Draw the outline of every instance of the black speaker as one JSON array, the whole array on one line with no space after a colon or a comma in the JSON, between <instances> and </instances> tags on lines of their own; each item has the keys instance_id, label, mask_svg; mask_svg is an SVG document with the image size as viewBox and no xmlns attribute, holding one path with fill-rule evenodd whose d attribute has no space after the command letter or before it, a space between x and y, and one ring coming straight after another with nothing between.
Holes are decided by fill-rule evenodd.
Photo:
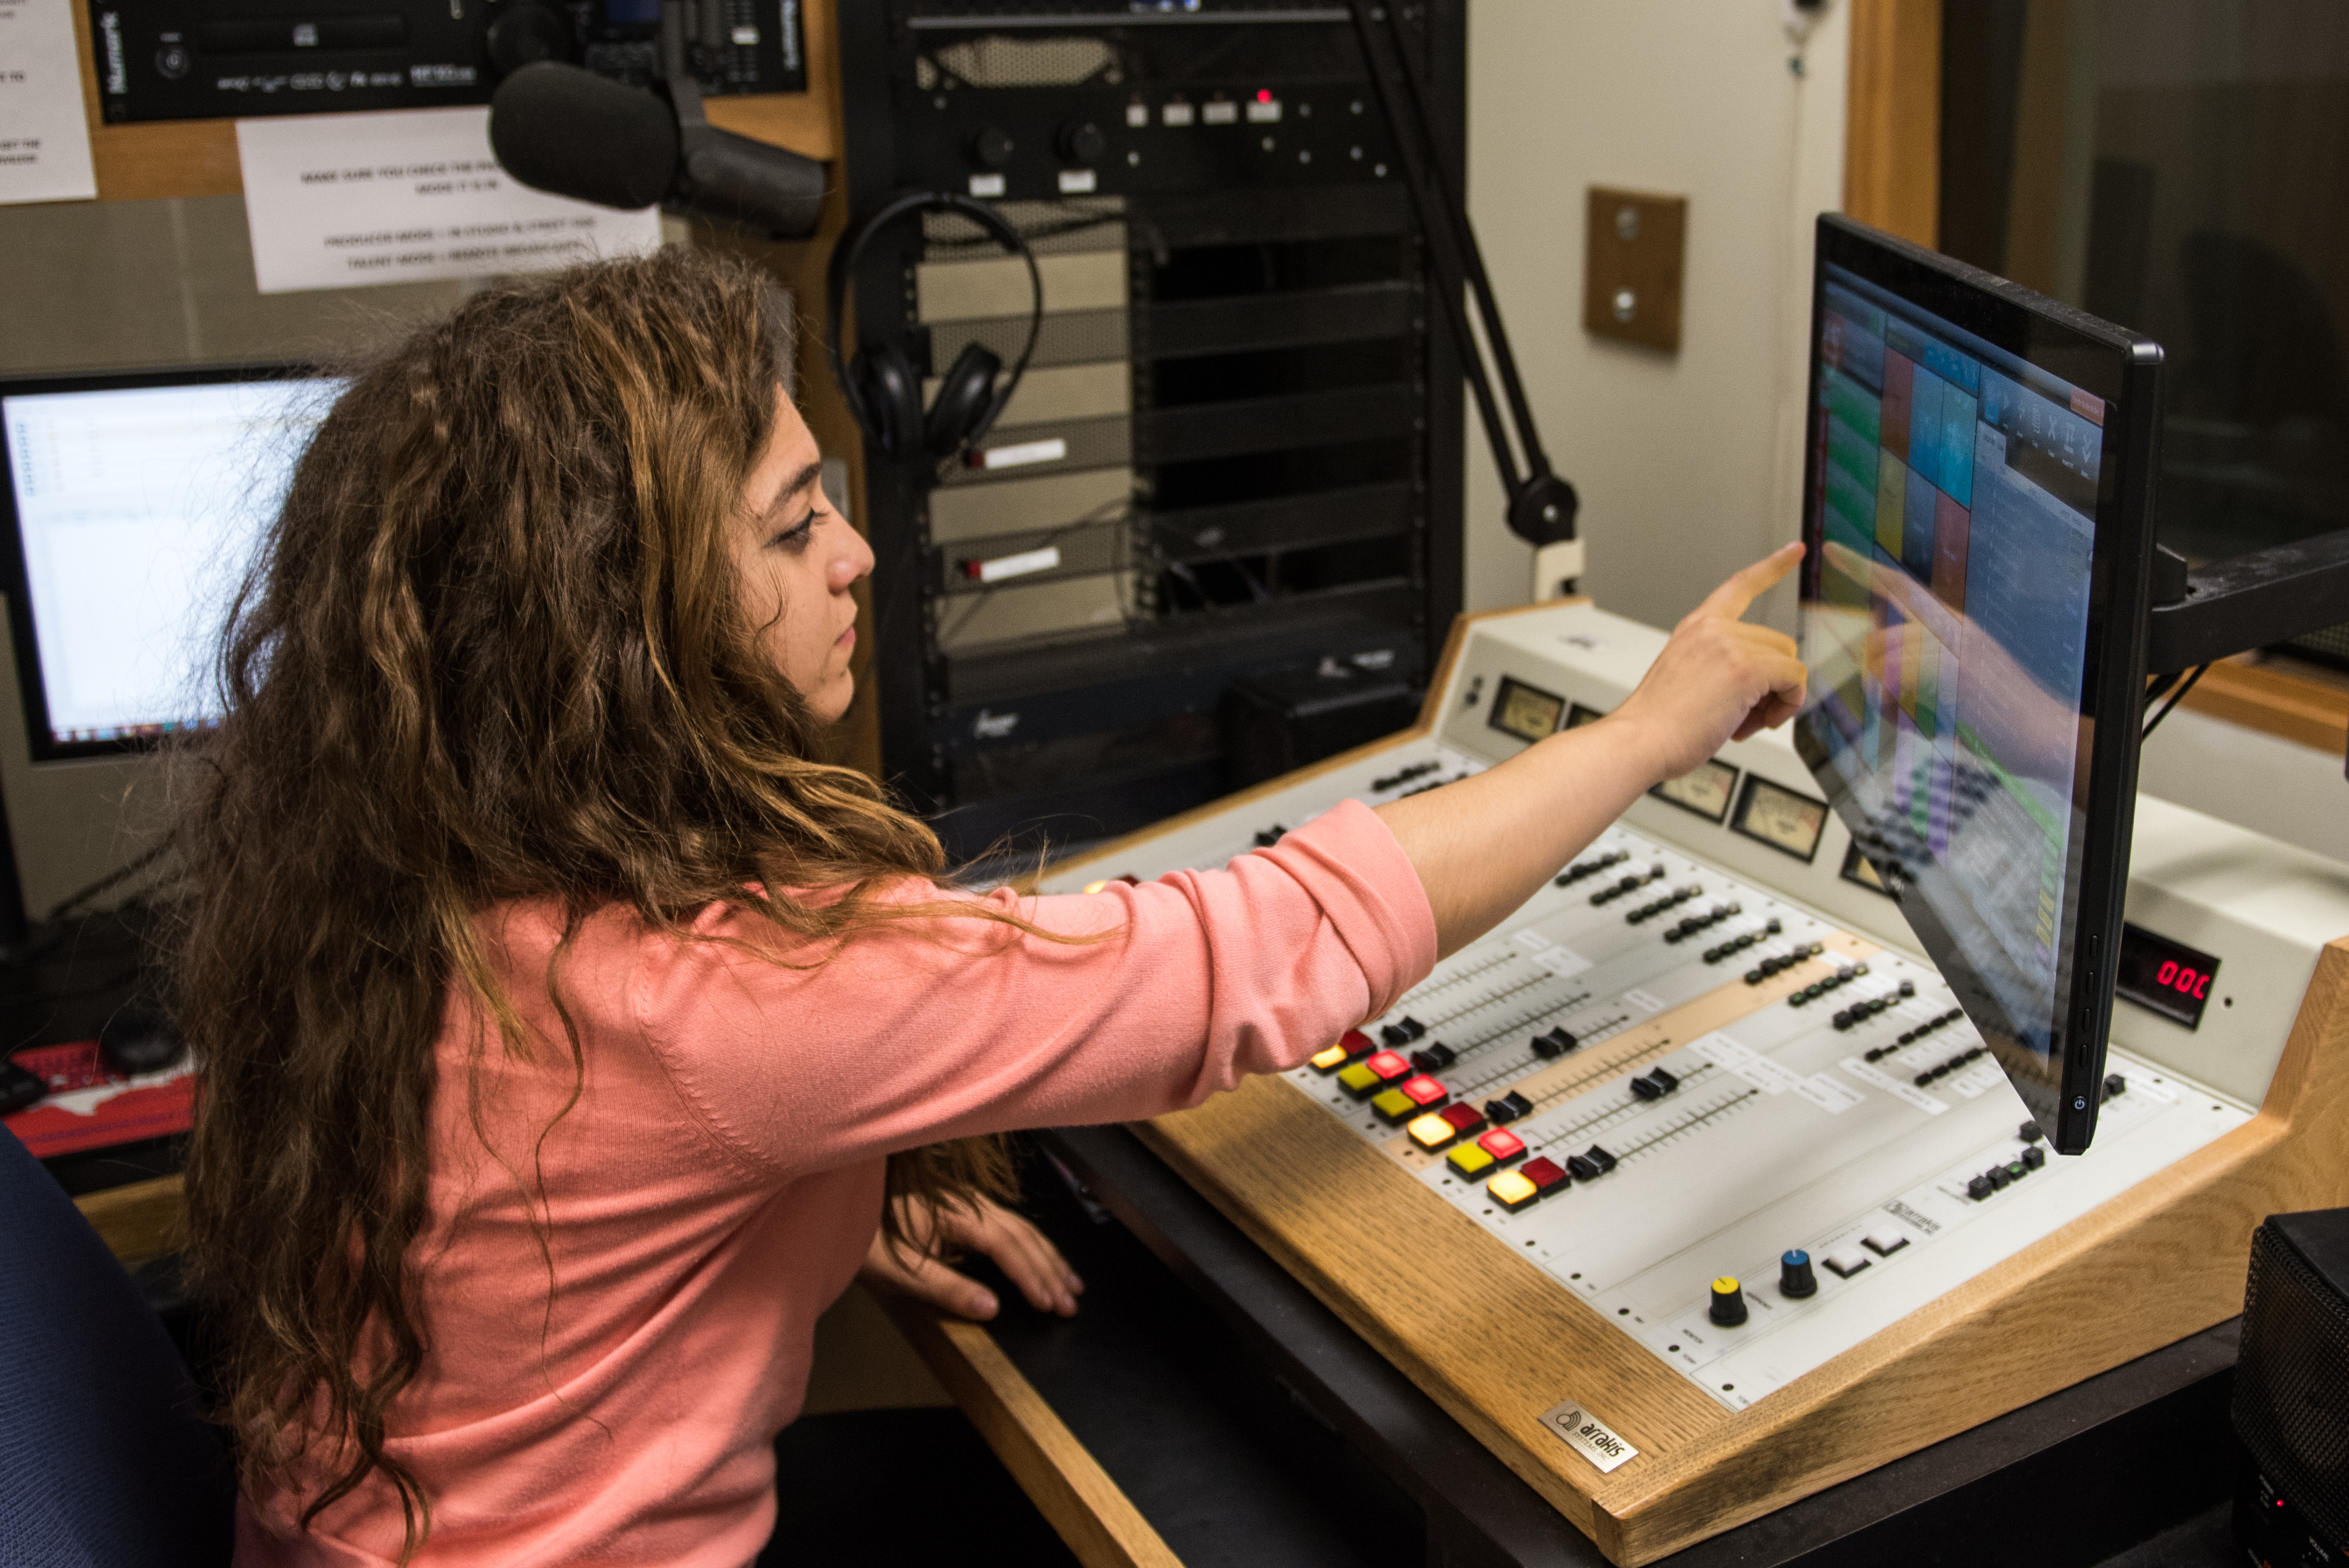
<instances>
[{"instance_id":1,"label":"black speaker","mask_svg":"<svg viewBox=\"0 0 2349 1568\"><path fill-rule=\"evenodd\" d=\"M2349 1562L2349 1208L2271 1216L2254 1233L2231 1415L2251 1462L2237 1493L2234 1520L2237 1538L2255 1562L2280 1568Z\"/></svg>"}]
</instances>

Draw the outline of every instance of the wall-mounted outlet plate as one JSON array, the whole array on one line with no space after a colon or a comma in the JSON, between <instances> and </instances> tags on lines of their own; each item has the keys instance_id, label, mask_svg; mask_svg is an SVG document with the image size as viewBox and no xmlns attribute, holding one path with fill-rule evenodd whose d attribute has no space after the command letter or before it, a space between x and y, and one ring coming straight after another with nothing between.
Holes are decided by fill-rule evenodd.
<instances>
[{"instance_id":1,"label":"wall-mounted outlet plate","mask_svg":"<svg viewBox=\"0 0 2349 1568\"><path fill-rule=\"evenodd\" d=\"M1584 326L1591 334L1674 352L1680 348L1687 198L1593 187L1588 188Z\"/></svg>"}]
</instances>

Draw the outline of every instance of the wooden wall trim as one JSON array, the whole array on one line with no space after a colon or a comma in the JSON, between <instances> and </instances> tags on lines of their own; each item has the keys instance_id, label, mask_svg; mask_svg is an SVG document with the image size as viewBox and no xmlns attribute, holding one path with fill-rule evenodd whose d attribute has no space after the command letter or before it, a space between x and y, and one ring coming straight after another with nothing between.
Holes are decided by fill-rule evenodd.
<instances>
[{"instance_id":1,"label":"wooden wall trim","mask_svg":"<svg viewBox=\"0 0 2349 1568\"><path fill-rule=\"evenodd\" d=\"M233 119L107 125L100 118L88 8L78 0L51 0L72 9L99 201L241 195L242 188ZM837 102L837 42L833 0L811 0L802 9L809 88L803 93L713 97L706 104L712 125L827 161L836 158L839 145Z\"/></svg>"},{"instance_id":2,"label":"wooden wall trim","mask_svg":"<svg viewBox=\"0 0 2349 1568\"><path fill-rule=\"evenodd\" d=\"M1930 248L1939 248L1942 0L1851 0L1845 170L1844 208L1848 216Z\"/></svg>"}]
</instances>

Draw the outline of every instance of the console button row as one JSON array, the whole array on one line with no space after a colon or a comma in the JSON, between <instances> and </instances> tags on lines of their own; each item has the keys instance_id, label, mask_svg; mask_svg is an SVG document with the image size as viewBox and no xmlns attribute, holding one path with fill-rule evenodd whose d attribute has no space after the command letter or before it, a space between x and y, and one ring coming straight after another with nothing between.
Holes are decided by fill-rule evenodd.
<instances>
[{"instance_id":1,"label":"console button row","mask_svg":"<svg viewBox=\"0 0 2349 1568\"><path fill-rule=\"evenodd\" d=\"M1714 965L1747 949L1764 940L1781 934L1783 927L1779 919L1773 917L1762 930L1745 934L1708 950L1702 955L1706 965Z\"/></svg>"},{"instance_id":2,"label":"console button row","mask_svg":"<svg viewBox=\"0 0 2349 1568\"><path fill-rule=\"evenodd\" d=\"M1660 913L1664 913L1702 894L1702 888L1696 884L1689 884L1629 913L1625 917L1627 924L1637 925Z\"/></svg>"},{"instance_id":3,"label":"console button row","mask_svg":"<svg viewBox=\"0 0 2349 1568\"><path fill-rule=\"evenodd\" d=\"M1562 887L1569 886L1631 859L1631 851L1619 849L1593 859L1573 864L1555 879L1554 886Z\"/></svg>"},{"instance_id":4,"label":"console button row","mask_svg":"<svg viewBox=\"0 0 2349 1568\"><path fill-rule=\"evenodd\" d=\"M1676 944L1713 925L1742 913L1742 905L1733 902L1726 904L1715 904L1705 915L1687 917L1679 922L1673 929L1665 932L1664 940L1669 944Z\"/></svg>"},{"instance_id":5,"label":"console button row","mask_svg":"<svg viewBox=\"0 0 2349 1568\"><path fill-rule=\"evenodd\" d=\"M1868 966L1863 963L1839 968L1835 974L1796 991L1788 997L1789 1006L1800 1007L1868 974Z\"/></svg>"},{"instance_id":6,"label":"console button row","mask_svg":"<svg viewBox=\"0 0 2349 1568\"><path fill-rule=\"evenodd\" d=\"M1874 1062L1934 1033L1952 1023L1963 1020L1964 1015L1961 1009L1952 1008L1899 1036L1894 1044L1870 1048L1865 1055L1866 1061Z\"/></svg>"},{"instance_id":7,"label":"console button row","mask_svg":"<svg viewBox=\"0 0 2349 1568\"><path fill-rule=\"evenodd\" d=\"M1661 862L1651 865L1644 875L1635 873L1624 876L1611 887L1591 895L1589 902L1593 907L1601 906L1652 882L1662 880L1666 873Z\"/></svg>"},{"instance_id":8,"label":"console button row","mask_svg":"<svg viewBox=\"0 0 2349 1568\"><path fill-rule=\"evenodd\" d=\"M1816 942L1806 944L1798 944L1786 954L1764 959L1757 967L1746 973L1744 979L1750 985L1757 985L1778 974L1824 952L1824 944ZM1778 923L1773 921L1771 926L1774 931Z\"/></svg>"},{"instance_id":9,"label":"console button row","mask_svg":"<svg viewBox=\"0 0 2349 1568\"><path fill-rule=\"evenodd\" d=\"M1897 990L1857 1003L1835 1014L1832 1020L1834 1027L1839 1032L1846 1031L1898 1006L1900 1000L1914 995L1914 982L1902 981Z\"/></svg>"}]
</instances>

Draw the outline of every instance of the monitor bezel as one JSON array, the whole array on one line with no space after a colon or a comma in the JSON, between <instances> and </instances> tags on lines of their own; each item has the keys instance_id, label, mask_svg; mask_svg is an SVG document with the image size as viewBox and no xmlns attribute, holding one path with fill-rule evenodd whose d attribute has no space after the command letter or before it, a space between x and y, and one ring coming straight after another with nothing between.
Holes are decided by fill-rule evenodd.
<instances>
[{"instance_id":1,"label":"monitor bezel","mask_svg":"<svg viewBox=\"0 0 2349 1568\"><path fill-rule=\"evenodd\" d=\"M29 567L15 492L13 472L0 470L0 590L7 595L10 638L31 760L37 763L121 757L156 750L170 736L162 735L61 742L53 739L38 646L38 634L29 593ZM266 361L0 377L0 399L20 397L317 378L334 371L309 361ZM5 425L0 425L0 444L7 439Z\"/></svg>"},{"instance_id":2,"label":"monitor bezel","mask_svg":"<svg viewBox=\"0 0 2349 1568\"><path fill-rule=\"evenodd\" d=\"M2133 823L2144 693L2148 592L2155 540L2153 503L2160 428L2163 352L2158 343L2004 279L1832 213L1817 220L1804 438L1802 602L1819 599L1824 514L1811 501L1823 481L1821 444L1814 437L1822 369L1819 325L1829 264L1839 266L2099 397L2109 409L2098 477L2082 702L2084 738L2075 754L2074 803L2082 815L2076 876L2067 892L2051 1026L2062 1047L2055 1062L1983 1025L1986 997L1952 969L1958 945L1921 899L1903 897L1898 879L1887 878L1911 928L1952 986L2056 1151L2085 1151L2095 1130L2112 1013ZM1793 725L1796 748L1847 827L1858 831L1825 755L1805 720Z\"/></svg>"}]
</instances>

